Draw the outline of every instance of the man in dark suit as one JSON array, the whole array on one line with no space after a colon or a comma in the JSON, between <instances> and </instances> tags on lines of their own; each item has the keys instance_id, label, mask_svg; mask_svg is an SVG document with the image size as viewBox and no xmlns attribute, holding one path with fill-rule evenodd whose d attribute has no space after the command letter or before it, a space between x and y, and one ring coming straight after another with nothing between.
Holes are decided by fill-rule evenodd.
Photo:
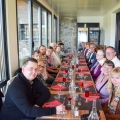
<instances>
[{"instance_id":1,"label":"man in dark suit","mask_svg":"<svg viewBox=\"0 0 120 120\"><path fill-rule=\"evenodd\" d=\"M84 52L85 48L85 43L83 41L81 44L81 47L78 48L78 51Z\"/></svg>"},{"instance_id":2,"label":"man in dark suit","mask_svg":"<svg viewBox=\"0 0 120 120\"><path fill-rule=\"evenodd\" d=\"M95 50L96 47L94 43L91 43L90 46L89 51L90 51L87 57L87 62L90 66L91 65L93 61L96 57Z\"/></svg>"},{"instance_id":3,"label":"man in dark suit","mask_svg":"<svg viewBox=\"0 0 120 120\"><path fill-rule=\"evenodd\" d=\"M47 87L46 87L36 78L38 70L38 63L36 59L32 58L27 58L23 64L22 69L22 73L19 73L14 79L8 88L5 98L5 101L1 109L0 120L35 120L36 117L45 116L55 114L60 114L60 111L65 110L65 106L64 105L60 105L56 107L50 108L44 108L42 107L45 102L49 99L50 95L50 93Z\"/></svg>"}]
</instances>

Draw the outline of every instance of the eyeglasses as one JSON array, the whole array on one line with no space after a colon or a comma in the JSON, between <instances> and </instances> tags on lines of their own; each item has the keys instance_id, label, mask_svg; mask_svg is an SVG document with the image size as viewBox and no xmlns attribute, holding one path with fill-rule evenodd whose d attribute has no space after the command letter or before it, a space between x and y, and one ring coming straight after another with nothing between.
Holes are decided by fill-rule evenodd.
<instances>
[{"instance_id":1,"label":"eyeglasses","mask_svg":"<svg viewBox=\"0 0 120 120\"><path fill-rule=\"evenodd\" d=\"M115 52L106 52L106 54L110 54L110 55L114 53Z\"/></svg>"},{"instance_id":2,"label":"eyeglasses","mask_svg":"<svg viewBox=\"0 0 120 120\"><path fill-rule=\"evenodd\" d=\"M43 66L39 65L39 68L45 68L45 66Z\"/></svg>"}]
</instances>

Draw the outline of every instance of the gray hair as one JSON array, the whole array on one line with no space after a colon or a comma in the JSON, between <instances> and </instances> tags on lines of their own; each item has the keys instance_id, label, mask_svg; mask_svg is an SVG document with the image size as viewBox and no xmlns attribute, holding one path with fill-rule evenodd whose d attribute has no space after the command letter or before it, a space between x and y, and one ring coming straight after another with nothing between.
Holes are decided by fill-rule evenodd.
<instances>
[{"instance_id":1,"label":"gray hair","mask_svg":"<svg viewBox=\"0 0 120 120\"><path fill-rule=\"evenodd\" d=\"M57 43L51 43L50 46L52 46Z\"/></svg>"}]
</instances>

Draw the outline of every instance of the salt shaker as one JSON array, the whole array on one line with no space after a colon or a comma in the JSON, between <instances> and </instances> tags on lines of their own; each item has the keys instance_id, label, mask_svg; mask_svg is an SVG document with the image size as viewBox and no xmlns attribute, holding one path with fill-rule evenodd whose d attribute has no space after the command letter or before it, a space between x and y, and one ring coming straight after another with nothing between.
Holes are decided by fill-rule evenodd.
<instances>
[{"instance_id":1,"label":"salt shaker","mask_svg":"<svg viewBox=\"0 0 120 120\"><path fill-rule=\"evenodd\" d=\"M75 106L74 110L74 114L75 118L77 116L79 116L79 111L77 106Z\"/></svg>"}]
</instances>

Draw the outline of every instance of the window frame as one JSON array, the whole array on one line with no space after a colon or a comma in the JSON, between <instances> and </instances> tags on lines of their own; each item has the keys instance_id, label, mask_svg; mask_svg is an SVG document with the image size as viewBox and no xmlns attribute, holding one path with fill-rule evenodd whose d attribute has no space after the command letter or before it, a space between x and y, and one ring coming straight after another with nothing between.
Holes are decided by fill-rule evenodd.
<instances>
[{"instance_id":1,"label":"window frame","mask_svg":"<svg viewBox=\"0 0 120 120\"><path fill-rule=\"evenodd\" d=\"M40 10L39 13L38 18L39 23L40 21L39 25L40 23L39 32L39 36L40 34L39 42L41 46L42 44L42 10L43 8L46 12L46 18L47 16L46 21L46 27L47 31L46 29L46 35L48 35L48 13L51 14L51 32L52 30L52 12L50 11L38 1L36 0L27 0L29 4L28 8L30 12L29 19L29 23L30 27L29 25L30 29L29 27L30 31L30 45L31 49L30 47L30 53L32 57L32 52L34 51L34 47L33 34L33 4L36 4ZM20 67L19 52L19 47L18 32L18 28L17 29L17 37L18 51L18 66ZM48 36L46 36L46 44L47 46L45 47L48 47ZM16 17L17 15L17 23L18 23L18 12L15 13L17 14ZM17 11L17 0L16 1L16 11ZM52 40L52 31L51 33L51 42ZM18 24L17 24L17 28L18 26Z\"/></svg>"},{"instance_id":2,"label":"window frame","mask_svg":"<svg viewBox=\"0 0 120 120\"><path fill-rule=\"evenodd\" d=\"M54 27L55 28L54 31L56 31L56 35L54 37L54 42L56 42L57 44L57 18L54 14L54 22L56 21L56 23L54 23ZM55 38L56 38L56 39L55 40ZM56 26L55 26L55 25L56 25Z\"/></svg>"},{"instance_id":3,"label":"window frame","mask_svg":"<svg viewBox=\"0 0 120 120\"><path fill-rule=\"evenodd\" d=\"M3 40L4 56L6 58L4 58L6 66L5 64L5 66L6 78L1 80L0 83L0 88L2 88L6 85L9 78L10 78L9 75L9 67L8 56L8 52L6 51L8 51L7 36L6 37L7 33L6 18L6 11L5 0L0 0L1 4L0 8L1 10L1 14L2 12L1 17L1 19L0 17L2 24L3 38L0 40Z\"/></svg>"}]
</instances>

